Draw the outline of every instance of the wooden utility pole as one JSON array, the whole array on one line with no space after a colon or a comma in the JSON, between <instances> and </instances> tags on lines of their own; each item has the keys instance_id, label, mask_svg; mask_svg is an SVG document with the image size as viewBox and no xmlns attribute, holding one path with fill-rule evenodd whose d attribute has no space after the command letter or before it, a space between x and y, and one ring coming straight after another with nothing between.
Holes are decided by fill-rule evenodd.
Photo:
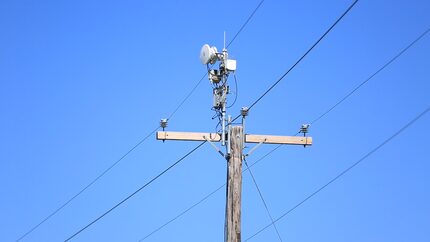
<instances>
[{"instance_id":1,"label":"wooden utility pole","mask_svg":"<svg viewBox=\"0 0 430 242\"><path fill-rule=\"evenodd\" d=\"M229 134L230 144L230 149L228 155L226 157L228 160L227 195L226 218L226 236L227 242L241 242L241 202L242 180L242 164L244 143L275 144L297 145L301 145L305 146L312 145L312 137L284 136L262 135L243 134L243 126L232 126ZM221 135L217 133L176 132L164 131L160 131L156 133L157 140L207 141L210 142L221 142Z\"/></svg>"},{"instance_id":2,"label":"wooden utility pole","mask_svg":"<svg viewBox=\"0 0 430 242\"><path fill-rule=\"evenodd\" d=\"M242 126L234 126L231 130L231 137L230 154L228 162L227 194L226 219L226 238L228 242L241 242L241 202L242 180L242 169L243 147L243 130Z\"/></svg>"},{"instance_id":3,"label":"wooden utility pole","mask_svg":"<svg viewBox=\"0 0 430 242\"><path fill-rule=\"evenodd\" d=\"M228 84L228 77L236 71L236 60L230 59L226 47L226 37L224 32L224 47L220 53L216 47L206 44L201 48L200 57L201 63L207 66L208 73L208 77L212 85L213 91L213 104L212 109L217 113L212 119L218 116L221 129L219 133L174 132L168 132L164 131L167 125L168 119L162 119L159 124L164 130L156 133L157 140L174 140L205 141L211 144L216 150L220 154L227 159L227 195L225 219L225 238L226 242L241 242L241 203L242 181L242 160L244 159L243 150L246 143L259 143L245 156L249 155L262 144L278 144L301 145L305 146L312 145L312 137L306 137L309 125L307 124L302 125L300 132L304 134L304 137L288 136L256 135L245 134L245 118L248 114L249 110L257 102L254 102L250 108L243 106L239 116L232 120L230 115L227 115L227 97L230 92ZM239 126L232 126L232 122L238 118L242 115L242 124ZM215 142L220 142L222 146L226 146L226 155L216 146ZM217 61L219 63L218 70L214 65ZM237 84L236 86L236 96L237 94Z\"/></svg>"}]
</instances>

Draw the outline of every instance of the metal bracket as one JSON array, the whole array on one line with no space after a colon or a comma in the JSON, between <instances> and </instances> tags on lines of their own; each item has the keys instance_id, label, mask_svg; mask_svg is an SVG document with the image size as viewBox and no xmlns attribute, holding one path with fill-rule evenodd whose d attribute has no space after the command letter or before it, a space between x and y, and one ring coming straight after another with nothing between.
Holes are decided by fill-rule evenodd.
<instances>
[{"instance_id":1,"label":"metal bracket","mask_svg":"<svg viewBox=\"0 0 430 242\"><path fill-rule=\"evenodd\" d=\"M216 150L216 151L224 157L225 157L224 153L212 142L205 136L202 137Z\"/></svg>"},{"instance_id":2,"label":"metal bracket","mask_svg":"<svg viewBox=\"0 0 430 242\"><path fill-rule=\"evenodd\" d=\"M265 139L259 143L255 146L246 154L245 155L245 156L249 156L258 148L263 144L264 144L267 139Z\"/></svg>"}]
</instances>

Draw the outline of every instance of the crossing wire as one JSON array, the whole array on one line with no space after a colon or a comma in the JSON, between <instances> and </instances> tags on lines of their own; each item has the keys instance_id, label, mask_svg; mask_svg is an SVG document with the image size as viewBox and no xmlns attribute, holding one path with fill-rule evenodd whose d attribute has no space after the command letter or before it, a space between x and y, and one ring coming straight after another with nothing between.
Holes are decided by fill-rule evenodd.
<instances>
[{"instance_id":1,"label":"crossing wire","mask_svg":"<svg viewBox=\"0 0 430 242\"><path fill-rule=\"evenodd\" d=\"M138 241L140 242L145 240L168 225L181 217L190 211L197 206L202 203L226 186L226 183L223 184L216 189L191 206L168 221L151 232L141 239ZM281 147L279 145L278 147L269 152L259 159L253 163L247 168L242 171L242 173L246 172L248 169L252 167L275 151L277 149Z\"/></svg>"},{"instance_id":2,"label":"crossing wire","mask_svg":"<svg viewBox=\"0 0 430 242\"><path fill-rule=\"evenodd\" d=\"M339 105L343 102L359 89L387 67L414 45L421 39L430 32L430 28L429 28L425 31L414 40L397 54L394 56L386 63L370 76L358 85L334 105L327 110L311 122L311 125L315 123L330 112Z\"/></svg>"},{"instance_id":3,"label":"crossing wire","mask_svg":"<svg viewBox=\"0 0 430 242\"><path fill-rule=\"evenodd\" d=\"M328 34L343 18L355 5L358 1L359 0L355 0L344 12L317 40L296 62L276 81L258 98L249 106L249 110L252 108L264 97L277 85L299 64ZM239 115L235 117L232 121L233 122L238 119L241 115L239 113Z\"/></svg>"},{"instance_id":4,"label":"crossing wire","mask_svg":"<svg viewBox=\"0 0 430 242\"><path fill-rule=\"evenodd\" d=\"M248 241L265 230L273 224L277 222L292 212L317 194L322 191L331 184L347 173L351 170L369 157L392 140L400 134L407 129L418 120L423 117L426 113L430 111L430 105L425 110L420 113L405 125L389 137L358 160L351 165L329 181L309 195L304 199L298 203L293 207L278 218L273 222L271 224L267 225L251 236L244 241Z\"/></svg>"},{"instance_id":5,"label":"crossing wire","mask_svg":"<svg viewBox=\"0 0 430 242\"><path fill-rule=\"evenodd\" d=\"M158 127L152 131L143 138L122 156L102 172L89 183L70 198L64 203L52 212L29 230L18 238L16 241L19 241L23 239L28 235L34 231L43 224L51 218L68 205L75 199L79 196L95 183L102 177L112 169L133 151L145 141L157 131L159 127Z\"/></svg>"},{"instance_id":6,"label":"crossing wire","mask_svg":"<svg viewBox=\"0 0 430 242\"><path fill-rule=\"evenodd\" d=\"M244 161L244 162L247 168L248 168L248 172L249 172L254 184L255 185L260 197L260 198L262 201L268 215L271 221L279 239L282 242L282 239L277 227L271 214L266 203L261 191L255 178L245 158Z\"/></svg>"},{"instance_id":7,"label":"crossing wire","mask_svg":"<svg viewBox=\"0 0 430 242\"><path fill-rule=\"evenodd\" d=\"M238 36L243 30L247 25L253 17L254 15L258 10L264 2L266 0L261 0L257 6L251 14L240 28L233 38L232 39L227 45L226 48L228 48L235 40Z\"/></svg>"},{"instance_id":8,"label":"crossing wire","mask_svg":"<svg viewBox=\"0 0 430 242\"><path fill-rule=\"evenodd\" d=\"M19 237L16 241L20 241L30 234L51 218L68 205L75 199L79 196L95 183L102 177L112 169L119 163L127 156L139 146L149 137L153 135L159 128L157 125L157 128L150 132L135 145L130 149L120 158L113 163L89 183L64 203L52 212L29 230ZM184 98L176 107L168 117L167 119L170 120L178 111L185 103L191 96L206 77L207 73L205 72L204 74ZM235 41L238 36L248 24L254 15L264 2L265 0L259 1L259 3L245 22L240 28L233 38L228 44L227 47L228 47Z\"/></svg>"},{"instance_id":9,"label":"crossing wire","mask_svg":"<svg viewBox=\"0 0 430 242\"><path fill-rule=\"evenodd\" d=\"M236 33L229 43L227 44L226 48L228 48L236 39L248 24L254 16L255 14L260 8L264 2L266 0L261 0L254 10L253 11L248 17L246 21L242 24L240 28ZM207 72L204 73L204 74L196 84L191 90L180 103L171 114L168 118L169 121L173 115L174 116L176 113L183 105L189 98L192 95L199 85L200 85L207 75Z\"/></svg>"},{"instance_id":10,"label":"crossing wire","mask_svg":"<svg viewBox=\"0 0 430 242\"><path fill-rule=\"evenodd\" d=\"M362 82L364 83L359 85L353 89L352 94L351 92L346 95L335 104L326 111L311 123L314 124L324 117L329 113L335 109L340 104L348 98L360 88L362 87L365 82L367 82L378 74L387 67L392 64L395 60L412 47L427 34L430 32L430 28L429 28L411 42L408 46L403 49L380 68L366 79ZM202 199L185 210L175 217L153 231L141 240L142 241L163 228L176 220L181 217L192 209L198 205L202 203L222 188L225 184L213 191L207 195ZM271 150L262 157L249 166L252 167L266 158L284 145L277 145ZM297 135L298 133L294 134Z\"/></svg>"},{"instance_id":11,"label":"crossing wire","mask_svg":"<svg viewBox=\"0 0 430 242\"><path fill-rule=\"evenodd\" d=\"M69 241L70 240L85 230L98 221L118 207L125 202L131 198L145 188L156 180L172 168L177 165L187 157L190 155L203 145L207 141L204 141L198 145L171 165L149 181L135 191L119 202L111 208L101 215L92 221L72 235L65 240L65 241Z\"/></svg>"}]
</instances>

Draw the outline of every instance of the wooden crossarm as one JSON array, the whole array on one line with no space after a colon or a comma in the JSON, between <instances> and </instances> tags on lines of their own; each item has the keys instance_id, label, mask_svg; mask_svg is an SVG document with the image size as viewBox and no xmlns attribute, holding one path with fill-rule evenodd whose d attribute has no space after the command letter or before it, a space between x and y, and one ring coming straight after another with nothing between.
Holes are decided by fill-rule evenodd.
<instances>
[{"instance_id":1,"label":"wooden crossarm","mask_svg":"<svg viewBox=\"0 0 430 242\"><path fill-rule=\"evenodd\" d=\"M265 144L278 144L297 145L312 145L312 138L310 137L289 136L283 136L263 135L257 135L247 134L249 135L245 135L245 142L248 143L258 143L262 142Z\"/></svg>"},{"instance_id":2,"label":"wooden crossarm","mask_svg":"<svg viewBox=\"0 0 430 242\"><path fill-rule=\"evenodd\" d=\"M219 134L215 133L206 133L186 132L174 132L168 131L170 132L164 131L160 131L156 133L156 136L157 140L173 140L194 141L204 141L208 140L212 142L218 142L221 140L221 136Z\"/></svg>"},{"instance_id":3,"label":"wooden crossarm","mask_svg":"<svg viewBox=\"0 0 430 242\"><path fill-rule=\"evenodd\" d=\"M276 144L299 145L312 145L312 137L288 136L284 136L262 135L255 135L249 134L245 136L245 143L258 143L262 142L265 144ZM185 132L158 131L156 135L157 140L171 140L194 141L204 141L208 140L212 142L220 142L221 138L220 134L214 133L207 133Z\"/></svg>"}]
</instances>

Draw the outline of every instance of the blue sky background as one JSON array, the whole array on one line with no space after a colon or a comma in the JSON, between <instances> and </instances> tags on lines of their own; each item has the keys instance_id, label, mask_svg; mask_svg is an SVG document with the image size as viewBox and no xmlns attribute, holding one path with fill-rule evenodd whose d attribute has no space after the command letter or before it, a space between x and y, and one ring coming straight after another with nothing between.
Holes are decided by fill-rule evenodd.
<instances>
[{"instance_id":1,"label":"blue sky background","mask_svg":"<svg viewBox=\"0 0 430 242\"><path fill-rule=\"evenodd\" d=\"M14 241L84 187L156 127L160 119L169 115L206 71L198 58L201 45L208 43L222 49L224 30L230 40L260 1L0 1L0 148L1 158L0 241ZM277 218L390 136L430 104L430 36L426 36L397 60L311 128L314 146L304 149L300 147L282 147L256 165L253 170L273 217ZM428 230L430 223L429 156L429 113L368 159L277 223L283 241L429 241ZM430 1L359 1L351 11L302 63L252 109L247 124L247 133L293 135L303 123L311 122L430 27ZM283 74L346 9L351 1L266 1L229 49L230 56L238 60L238 102L228 111L235 116L242 106L249 105ZM208 143L147 188L76 237L73 241L137 241L202 198L225 182L225 162ZM152 136L89 189L22 241L62 241L121 200L197 145L192 142L160 142ZM225 194L223 190L144 241L223 241ZM211 119L211 85L205 80L170 121L168 130L208 132L215 129L216 122ZM249 174L245 173L243 179L242 237L246 239L270 222ZM270 228L249 241L277 241L276 231ZM273 146L264 144L248 160L252 163L271 150Z\"/></svg>"}]
</instances>

